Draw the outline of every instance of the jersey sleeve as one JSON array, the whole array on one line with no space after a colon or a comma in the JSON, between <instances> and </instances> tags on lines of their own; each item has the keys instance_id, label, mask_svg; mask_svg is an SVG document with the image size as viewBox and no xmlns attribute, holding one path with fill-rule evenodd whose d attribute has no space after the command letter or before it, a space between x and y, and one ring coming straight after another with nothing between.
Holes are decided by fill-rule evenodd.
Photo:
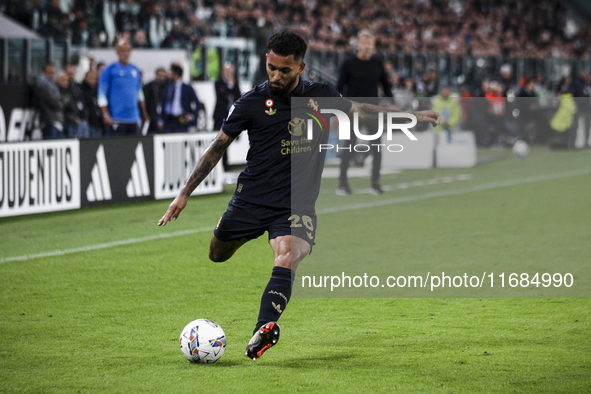
<instances>
[{"instance_id":1,"label":"jersey sleeve","mask_svg":"<svg viewBox=\"0 0 591 394\"><path fill-rule=\"evenodd\" d=\"M346 98L342 97L341 93L329 85L326 85L327 91L328 92L327 96L332 98L331 101L331 107L342 111L346 113L350 111L352 104L350 100Z\"/></svg>"},{"instance_id":2,"label":"jersey sleeve","mask_svg":"<svg viewBox=\"0 0 591 394\"><path fill-rule=\"evenodd\" d=\"M247 106L244 99L240 98L231 106L226 117L223 121L222 126L222 131L227 135L232 138L236 138L242 131L248 129L250 125L250 122L247 109Z\"/></svg>"}]
</instances>

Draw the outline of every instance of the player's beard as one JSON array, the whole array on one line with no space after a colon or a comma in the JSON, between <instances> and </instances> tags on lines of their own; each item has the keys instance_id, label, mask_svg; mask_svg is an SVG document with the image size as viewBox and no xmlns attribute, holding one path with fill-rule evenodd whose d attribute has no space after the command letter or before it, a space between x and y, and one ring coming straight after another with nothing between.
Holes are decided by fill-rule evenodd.
<instances>
[{"instance_id":1,"label":"player's beard","mask_svg":"<svg viewBox=\"0 0 591 394\"><path fill-rule=\"evenodd\" d=\"M272 81L268 80L268 92L272 95L276 96L277 97L288 97L291 91L294 87L294 85L298 77L298 75L296 75L292 80L285 84L285 86L280 88L271 86L271 82Z\"/></svg>"}]
</instances>

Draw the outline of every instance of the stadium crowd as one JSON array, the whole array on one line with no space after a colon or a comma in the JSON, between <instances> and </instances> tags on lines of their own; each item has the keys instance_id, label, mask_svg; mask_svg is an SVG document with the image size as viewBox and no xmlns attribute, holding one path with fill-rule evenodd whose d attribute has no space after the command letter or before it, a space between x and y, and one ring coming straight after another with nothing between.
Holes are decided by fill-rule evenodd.
<instances>
[{"instance_id":1,"label":"stadium crowd","mask_svg":"<svg viewBox=\"0 0 591 394\"><path fill-rule=\"evenodd\" d=\"M540 57L588 57L591 43L591 30L588 24L575 27L567 22L566 6L560 0L398 0L393 2L382 0L365 1L353 0L227 0L221 1L201 0L7 0L0 7L1 11L44 35L60 39L69 37L74 45L93 47L113 46L117 37L128 35L135 47L186 47L198 43L202 37L211 36L255 38L263 46L270 34L285 29L294 30L304 37L312 50L350 50L353 44L351 40L361 29L369 28L376 33L378 51L390 52L489 55Z\"/></svg>"},{"instance_id":2,"label":"stadium crowd","mask_svg":"<svg viewBox=\"0 0 591 394\"><path fill-rule=\"evenodd\" d=\"M558 148L574 148L577 127L582 117L587 130L591 127L591 76L584 70L575 78L567 76L561 80L556 91L548 91L542 74L530 79L520 78L517 85L512 85L511 68L507 63L501 67L501 74L495 79L484 79L479 89L471 90L463 88L452 94L449 87L444 85L439 90L436 73L426 72L421 79L404 78L389 65L385 68L390 71L391 95L398 106L405 110L435 109L445 115L443 125L435 130L449 133L456 129L473 130L478 145L484 147L496 144L511 144L518 139L524 139L531 143L543 143ZM109 136L97 99L97 82L105 65L92 63L82 83L75 82L76 64L67 64L64 71L56 73L53 64L47 64L36 86L36 106L40 112L40 122L50 130L43 130L44 138L80 138ZM164 93L171 82L171 75L159 67L154 80L143 85L150 122L149 134L163 132L157 125L162 117L160 108L163 97L174 97ZM235 86L233 65L227 63L224 68L226 72L216 83L216 94L219 105L221 97L228 96L227 90ZM225 114L232 100L241 95L238 91L224 100L221 108L212 114L202 114L213 116L217 127L220 123L220 114ZM53 129L57 122L61 124L59 132ZM520 112L522 116L515 116L515 109ZM196 123L198 107L193 116ZM385 96L382 90L379 96Z\"/></svg>"},{"instance_id":3,"label":"stadium crowd","mask_svg":"<svg viewBox=\"0 0 591 394\"><path fill-rule=\"evenodd\" d=\"M69 38L73 45L85 47L110 47L121 38L128 40L134 48L193 48L208 36L254 38L258 49L265 51L267 38L275 32L286 29L295 31L308 41L310 50L351 52L356 48L358 31L369 28L375 35L377 51L385 55L385 69L392 87L391 95L400 101L423 97L435 97L437 101L450 93L445 89L450 81L439 80L437 66L433 64L412 78L405 70L396 70L387 54L445 54L483 56L589 59L591 51L591 29L587 23L574 24L563 1L555 0L526 1L522 0L397 0L394 5L384 0L365 1L353 0L227 0L223 1L201 0L7 0L0 7L1 11L42 34L58 40ZM481 97L492 107L506 100L506 96L527 97L560 96L589 97L591 93L591 79L586 72L565 78L548 92L548 75L516 75L508 63L498 69L498 75L488 75L485 80L476 79L478 87L465 83L457 92L462 98ZM93 79L101 75L101 67L91 65L90 74L78 87L73 79L61 81L62 96L82 97L83 86L90 97L95 98ZM102 134L100 112L93 123L92 111L71 111L76 116L65 117L67 134L77 135L71 124L82 122ZM503 140L489 131L476 132L479 145L486 145ZM488 110L491 125L503 123L502 118L508 114L495 114ZM547 141L551 133L539 133L529 140ZM579 103L579 109L589 113L589 103ZM471 125L463 110L462 124ZM97 106L91 100L86 107ZM264 68L260 74L266 79ZM157 132L151 125L150 132Z\"/></svg>"}]
</instances>

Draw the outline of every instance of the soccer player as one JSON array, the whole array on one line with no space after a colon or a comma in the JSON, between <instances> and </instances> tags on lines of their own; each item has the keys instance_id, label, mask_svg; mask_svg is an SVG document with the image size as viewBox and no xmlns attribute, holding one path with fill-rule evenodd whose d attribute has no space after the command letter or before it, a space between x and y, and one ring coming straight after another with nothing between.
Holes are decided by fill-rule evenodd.
<instances>
[{"instance_id":1,"label":"soccer player","mask_svg":"<svg viewBox=\"0 0 591 394\"><path fill-rule=\"evenodd\" d=\"M333 107L349 114L358 113L361 119L377 118L377 112L388 112L386 108L352 102L344 98L334 89L326 84L301 80L300 75L305 69L304 57L307 47L305 42L298 34L283 31L274 35L268 40L268 52L266 56L267 81L246 93L234 103L213 142L197 163L182 189L157 224L161 226L172 220L176 220L186 205L189 196L216 165L232 141L244 130L248 130L250 145L247 161L247 167L240 175L235 193L215 229L210 243L209 258L216 263L226 261L246 242L268 232L270 245L274 254L274 265L271 276L262 296L258 319L252 338L246 348L246 356L255 360L278 341L280 332L277 322L289 301L296 269L304 257L309 254L314 243L316 220L314 206L319 190L321 168L316 170L317 176L313 176L314 182L304 200L292 198L292 183L295 176L292 172L292 162L299 154L286 149L285 145L291 140L294 125L290 105L292 98L325 97L331 98ZM323 166L325 152L304 149L298 144L298 151L312 153L311 160L303 160L307 170L314 166ZM415 113L418 122L439 123L439 115L430 111ZM306 141L317 144L320 139Z\"/></svg>"}]
</instances>

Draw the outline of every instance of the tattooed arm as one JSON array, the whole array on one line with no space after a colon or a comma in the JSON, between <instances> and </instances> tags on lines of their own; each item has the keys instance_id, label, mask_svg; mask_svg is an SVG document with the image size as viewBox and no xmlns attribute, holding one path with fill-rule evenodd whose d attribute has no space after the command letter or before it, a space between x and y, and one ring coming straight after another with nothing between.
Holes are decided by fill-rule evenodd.
<instances>
[{"instance_id":1,"label":"tattooed arm","mask_svg":"<svg viewBox=\"0 0 591 394\"><path fill-rule=\"evenodd\" d=\"M378 113L383 113L392 112L393 110L388 108L370 104L360 103L352 101L352 105L351 109L348 113L351 117L354 113L358 113L359 119L361 121L378 122ZM440 125L440 114L432 111L417 111L419 112L401 111L394 109L398 112L404 112L412 114L416 116L418 122L428 122L435 126Z\"/></svg>"},{"instance_id":2,"label":"tattooed arm","mask_svg":"<svg viewBox=\"0 0 591 394\"><path fill-rule=\"evenodd\" d=\"M163 226L171 220L176 220L181 212L186 206L188 198L191 194L213 169L219 161L225 151L233 140L233 139L220 130L217 136L205 152L200 158L196 164L189 177L186 181L178 196L172 202L163 217L159 220L158 225Z\"/></svg>"}]
</instances>

